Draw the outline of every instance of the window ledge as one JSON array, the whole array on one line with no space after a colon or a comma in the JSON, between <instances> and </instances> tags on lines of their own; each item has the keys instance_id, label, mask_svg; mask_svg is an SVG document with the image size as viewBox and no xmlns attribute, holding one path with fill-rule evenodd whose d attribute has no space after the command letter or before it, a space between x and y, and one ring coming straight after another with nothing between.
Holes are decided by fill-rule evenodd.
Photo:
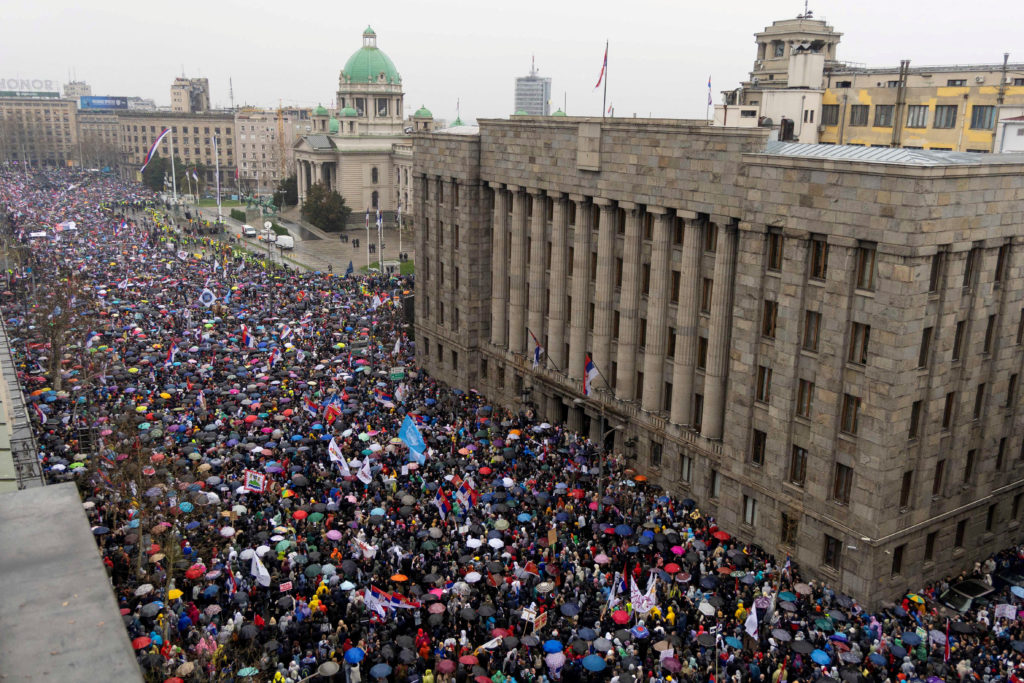
<instances>
[{"instance_id":1,"label":"window ledge","mask_svg":"<svg viewBox=\"0 0 1024 683\"><path fill-rule=\"evenodd\" d=\"M856 294L870 298L874 298L876 294L876 290L872 290L857 288L855 288L855 294Z\"/></svg>"}]
</instances>

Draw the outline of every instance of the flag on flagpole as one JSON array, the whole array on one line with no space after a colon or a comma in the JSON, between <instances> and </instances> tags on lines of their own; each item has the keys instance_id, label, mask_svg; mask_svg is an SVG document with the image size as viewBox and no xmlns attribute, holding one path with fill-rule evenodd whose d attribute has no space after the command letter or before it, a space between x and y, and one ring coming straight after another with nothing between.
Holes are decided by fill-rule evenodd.
<instances>
[{"instance_id":1,"label":"flag on flagpole","mask_svg":"<svg viewBox=\"0 0 1024 683\"><path fill-rule=\"evenodd\" d=\"M172 342L172 343L168 350L167 356L165 361L165 365L171 365L175 360L176 356L178 352L178 347L176 343Z\"/></svg>"},{"instance_id":2,"label":"flag on flagpole","mask_svg":"<svg viewBox=\"0 0 1024 683\"><path fill-rule=\"evenodd\" d=\"M437 507L442 520L446 520L447 515L452 511L451 504L442 488L438 488L434 498L434 503Z\"/></svg>"},{"instance_id":3,"label":"flag on flagpole","mask_svg":"<svg viewBox=\"0 0 1024 683\"><path fill-rule=\"evenodd\" d=\"M593 392L593 383L599 376L599 372L589 355L585 355L584 387L584 395L590 396Z\"/></svg>"},{"instance_id":4,"label":"flag on flagpole","mask_svg":"<svg viewBox=\"0 0 1024 683\"><path fill-rule=\"evenodd\" d=\"M707 103L709 107L713 104L712 95L712 85L711 78L710 74L707 82L708 90L708 101Z\"/></svg>"},{"instance_id":5,"label":"flag on flagpole","mask_svg":"<svg viewBox=\"0 0 1024 683\"><path fill-rule=\"evenodd\" d=\"M533 369L539 366L541 357L544 352L544 350L539 341L532 331L528 328L527 330L531 337L535 345L533 352L532 365Z\"/></svg>"},{"instance_id":6,"label":"flag on flagpole","mask_svg":"<svg viewBox=\"0 0 1024 683\"><path fill-rule=\"evenodd\" d=\"M756 606L752 606L749 614L745 622L745 630L751 638L758 639L758 623L757 610Z\"/></svg>"},{"instance_id":7,"label":"flag on flagpole","mask_svg":"<svg viewBox=\"0 0 1024 683\"><path fill-rule=\"evenodd\" d=\"M166 136L171 132L171 128L165 128L157 137L145 156L143 164L140 170L140 173L144 171L156 153L156 149Z\"/></svg>"},{"instance_id":8,"label":"flag on flagpole","mask_svg":"<svg viewBox=\"0 0 1024 683\"><path fill-rule=\"evenodd\" d=\"M350 261L347 268L345 272L345 277L354 273L354 266L352 260L350 260Z\"/></svg>"},{"instance_id":9,"label":"flag on flagpole","mask_svg":"<svg viewBox=\"0 0 1024 683\"><path fill-rule=\"evenodd\" d=\"M604 55L601 69L598 80L595 86L595 89L601 86L601 84L604 78L607 66L608 54L608 45L606 41L606 49Z\"/></svg>"}]
</instances>

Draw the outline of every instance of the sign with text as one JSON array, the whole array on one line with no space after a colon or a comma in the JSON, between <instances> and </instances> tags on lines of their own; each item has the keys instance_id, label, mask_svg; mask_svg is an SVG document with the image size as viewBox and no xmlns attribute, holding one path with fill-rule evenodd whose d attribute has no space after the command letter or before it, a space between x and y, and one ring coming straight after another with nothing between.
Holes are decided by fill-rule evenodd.
<instances>
[{"instance_id":1,"label":"sign with text","mask_svg":"<svg viewBox=\"0 0 1024 683\"><path fill-rule=\"evenodd\" d=\"M289 582L280 583L279 588L280 592L286 592L292 590L293 586L293 583L289 581Z\"/></svg>"}]
</instances>

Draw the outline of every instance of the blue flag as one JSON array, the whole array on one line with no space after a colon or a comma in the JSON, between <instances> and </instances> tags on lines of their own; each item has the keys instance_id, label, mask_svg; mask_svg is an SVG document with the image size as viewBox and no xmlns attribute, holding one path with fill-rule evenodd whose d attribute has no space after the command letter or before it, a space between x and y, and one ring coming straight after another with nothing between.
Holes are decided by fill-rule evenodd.
<instances>
[{"instance_id":1,"label":"blue flag","mask_svg":"<svg viewBox=\"0 0 1024 683\"><path fill-rule=\"evenodd\" d=\"M346 270L345 275L346 276L353 274L354 270L353 261L352 263L351 259Z\"/></svg>"},{"instance_id":2,"label":"blue flag","mask_svg":"<svg viewBox=\"0 0 1024 683\"><path fill-rule=\"evenodd\" d=\"M422 465L425 461L424 451L426 450L426 446L422 436L414 420L407 414L398 433L401 439L410 450L410 456Z\"/></svg>"}]
</instances>

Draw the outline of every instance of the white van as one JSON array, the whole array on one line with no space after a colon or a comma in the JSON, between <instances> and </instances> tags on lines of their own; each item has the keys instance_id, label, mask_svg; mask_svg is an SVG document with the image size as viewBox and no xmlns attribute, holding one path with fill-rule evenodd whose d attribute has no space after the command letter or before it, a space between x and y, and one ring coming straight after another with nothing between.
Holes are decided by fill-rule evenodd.
<instances>
[{"instance_id":1,"label":"white van","mask_svg":"<svg viewBox=\"0 0 1024 683\"><path fill-rule=\"evenodd\" d=\"M242 235L246 237L255 237L257 234L257 230L252 226L247 224L243 224L242 229Z\"/></svg>"},{"instance_id":2,"label":"white van","mask_svg":"<svg viewBox=\"0 0 1024 683\"><path fill-rule=\"evenodd\" d=\"M276 240L276 244L282 249L294 249L294 238L290 235L278 235Z\"/></svg>"}]
</instances>

